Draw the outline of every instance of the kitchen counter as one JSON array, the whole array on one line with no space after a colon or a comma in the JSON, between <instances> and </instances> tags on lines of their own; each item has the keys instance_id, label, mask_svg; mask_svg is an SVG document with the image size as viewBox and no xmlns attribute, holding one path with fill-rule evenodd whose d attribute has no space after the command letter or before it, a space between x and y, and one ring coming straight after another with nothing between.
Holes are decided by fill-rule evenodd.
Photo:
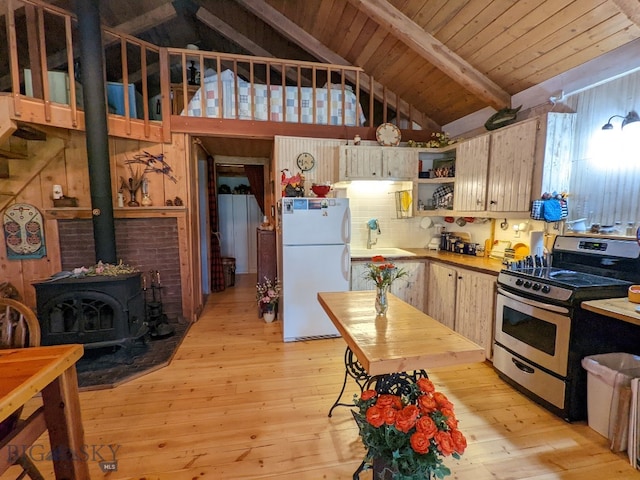
<instances>
[{"instance_id":1,"label":"kitchen counter","mask_svg":"<svg viewBox=\"0 0 640 480\"><path fill-rule=\"evenodd\" d=\"M636 308L640 308L640 305L630 302L627 297L623 297L619 298L614 298L586 301L581 304L582 308L603 315L637 325L640 325L640 312L636 311Z\"/></svg>"},{"instance_id":2,"label":"kitchen counter","mask_svg":"<svg viewBox=\"0 0 640 480\"><path fill-rule=\"evenodd\" d=\"M427 260L437 261L455 266L459 266L483 273L497 275L504 267L501 261L487 257L480 257L449 252L438 251L421 248L401 248L414 254L413 256L398 256L389 260L395 261L404 261ZM353 256L351 261L371 261L371 256L362 257L358 256ZM372 255L375 254L375 249L371 249Z\"/></svg>"}]
</instances>

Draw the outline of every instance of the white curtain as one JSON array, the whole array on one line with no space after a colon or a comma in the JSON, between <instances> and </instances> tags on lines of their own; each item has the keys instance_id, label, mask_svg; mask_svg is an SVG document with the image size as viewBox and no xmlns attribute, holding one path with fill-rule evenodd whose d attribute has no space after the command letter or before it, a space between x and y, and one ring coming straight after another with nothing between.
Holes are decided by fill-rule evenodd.
<instances>
[{"instance_id":1,"label":"white curtain","mask_svg":"<svg viewBox=\"0 0 640 480\"><path fill-rule=\"evenodd\" d=\"M586 218L588 223L598 223L602 225L612 225L616 222L621 222L623 230L632 221L636 226L640 225L640 122L621 128L622 118L613 118L611 122L613 126L613 130L603 131L602 126L614 115L626 116L631 110L640 111L640 71L608 82L579 93L567 97L566 102L576 113L576 129L574 139L569 201L570 209L570 219Z\"/></svg>"}]
</instances>

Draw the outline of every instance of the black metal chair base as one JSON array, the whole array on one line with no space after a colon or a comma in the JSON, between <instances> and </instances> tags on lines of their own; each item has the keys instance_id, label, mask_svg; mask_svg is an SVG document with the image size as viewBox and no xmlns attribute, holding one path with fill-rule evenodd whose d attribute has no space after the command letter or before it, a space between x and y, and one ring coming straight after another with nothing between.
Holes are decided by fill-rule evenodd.
<instances>
[{"instance_id":1,"label":"black metal chair base","mask_svg":"<svg viewBox=\"0 0 640 480\"><path fill-rule=\"evenodd\" d=\"M334 409L339 406L352 407L357 406L353 403L342 403L341 399L344 393L346 387L348 376L352 377L360 389L360 395L365 390L370 389L374 389L379 393L385 393L398 395L407 394L409 391L410 385L415 383L420 378L429 378L425 370L415 370L411 373L407 372L403 372L372 376L367 373L358 360L348 345L344 354L345 373L341 390L336 400L329 411L328 417L331 417Z\"/></svg>"}]
</instances>

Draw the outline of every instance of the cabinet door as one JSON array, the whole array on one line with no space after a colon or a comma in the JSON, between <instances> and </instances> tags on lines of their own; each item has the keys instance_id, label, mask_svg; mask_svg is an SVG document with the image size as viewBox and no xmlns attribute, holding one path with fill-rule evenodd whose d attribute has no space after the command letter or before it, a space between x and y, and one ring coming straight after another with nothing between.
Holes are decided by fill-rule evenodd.
<instances>
[{"instance_id":1,"label":"cabinet door","mask_svg":"<svg viewBox=\"0 0 640 480\"><path fill-rule=\"evenodd\" d=\"M405 179L412 180L416 178L418 173L418 163L417 154L415 150L404 148L396 148L390 147L383 149L382 153L383 169L383 175L385 178L400 179Z\"/></svg>"},{"instance_id":2,"label":"cabinet door","mask_svg":"<svg viewBox=\"0 0 640 480\"><path fill-rule=\"evenodd\" d=\"M394 262L398 268L403 268L408 275L397 280L391 285L390 292L399 298L422 311L424 311L424 292L425 266L424 262L408 262L400 261ZM353 262L351 269L351 291L372 290L376 289L372 279L365 278L368 268L368 262Z\"/></svg>"},{"instance_id":3,"label":"cabinet door","mask_svg":"<svg viewBox=\"0 0 640 480\"><path fill-rule=\"evenodd\" d=\"M350 146L341 148L340 163L340 169L339 180L366 179L378 179L383 177L382 158L382 150L378 147Z\"/></svg>"},{"instance_id":4,"label":"cabinet door","mask_svg":"<svg viewBox=\"0 0 640 480\"><path fill-rule=\"evenodd\" d=\"M487 183L489 164L489 155L490 135L487 134L461 142L456 148L456 170L454 192L454 210L463 211L484 211L486 207Z\"/></svg>"},{"instance_id":5,"label":"cabinet door","mask_svg":"<svg viewBox=\"0 0 640 480\"><path fill-rule=\"evenodd\" d=\"M428 276L427 303L426 310L428 315L448 327L454 329L455 318L456 278L457 273L455 269L436 263L430 263Z\"/></svg>"},{"instance_id":6,"label":"cabinet door","mask_svg":"<svg viewBox=\"0 0 640 480\"><path fill-rule=\"evenodd\" d=\"M528 212L530 208L531 193L535 160L537 120L524 122L495 131L491 134L490 157L490 165L487 200L487 210L497 212Z\"/></svg>"},{"instance_id":7,"label":"cabinet door","mask_svg":"<svg viewBox=\"0 0 640 480\"><path fill-rule=\"evenodd\" d=\"M456 311L455 330L470 340L485 348L486 358L491 358L495 310L496 288L496 276L474 272L458 268L456 296Z\"/></svg>"}]
</instances>

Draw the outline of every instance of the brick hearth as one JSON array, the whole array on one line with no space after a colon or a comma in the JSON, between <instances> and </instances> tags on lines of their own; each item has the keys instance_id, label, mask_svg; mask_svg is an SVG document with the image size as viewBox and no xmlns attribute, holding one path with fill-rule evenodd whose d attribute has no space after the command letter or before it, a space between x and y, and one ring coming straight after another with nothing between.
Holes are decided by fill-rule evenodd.
<instances>
[{"instance_id":1,"label":"brick hearth","mask_svg":"<svg viewBox=\"0 0 640 480\"><path fill-rule=\"evenodd\" d=\"M163 309L169 318L180 318L182 313L182 304L177 221L173 218L148 218L144 219L115 219L117 256L125 263L136 267L146 274L151 270L158 270L161 276ZM92 221L83 219L59 220L58 225L62 267L63 270L71 270L77 267L95 265L95 247Z\"/></svg>"}]
</instances>

